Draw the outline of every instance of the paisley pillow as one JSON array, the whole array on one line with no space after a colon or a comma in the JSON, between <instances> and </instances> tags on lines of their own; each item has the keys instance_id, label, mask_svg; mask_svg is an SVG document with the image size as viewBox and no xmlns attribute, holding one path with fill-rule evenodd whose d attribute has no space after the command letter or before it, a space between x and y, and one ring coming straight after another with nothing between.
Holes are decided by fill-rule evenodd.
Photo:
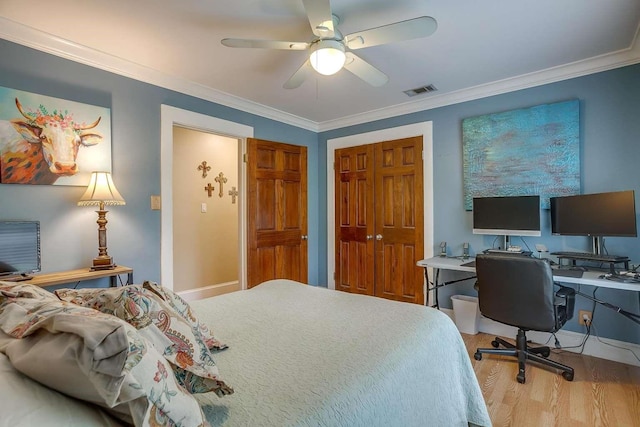
<instances>
[{"instance_id":1,"label":"paisley pillow","mask_svg":"<svg viewBox=\"0 0 640 427\"><path fill-rule=\"evenodd\" d=\"M2 347L14 368L30 378L64 394L101 406L118 419L137 425L157 425L195 427L208 425L195 398L184 390L173 375L168 374L171 364L131 325L117 318L92 309L62 301L34 286L25 284L11 285L0 283L0 328L3 332Z\"/></svg>"},{"instance_id":2,"label":"paisley pillow","mask_svg":"<svg viewBox=\"0 0 640 427\"><path fill-rule=\"evenodd\" d=\"M209 328L203 323L198 320L188 303L178 295L171 290L151 281L144 281L143 288L152 292L159 296L173 308L175 313L184 319L190 325L195 336L204 341L208 348L213 351L220 351L229 347L222 343L214 337Z\"/></svg>"},{"instance_id":3,"label":"paisley pillow","mask_svg":"<svg viewBox=\"0 0 640 427\"><path fill-rule=\"evenodd\" d=\"M61 300L82 306L96 309L115 316L134 326L157 348L172 365L174 376L188 392L195 393L214 392L219 396L232 394L233 390L220 378L218 369L206 342L194 332L190 324L165 301L155 293L145 289L139 284L115 288L85 289L59 289L54 292ZM160 334L153 332L159 330Z\"/></svg>"}]
</instances>

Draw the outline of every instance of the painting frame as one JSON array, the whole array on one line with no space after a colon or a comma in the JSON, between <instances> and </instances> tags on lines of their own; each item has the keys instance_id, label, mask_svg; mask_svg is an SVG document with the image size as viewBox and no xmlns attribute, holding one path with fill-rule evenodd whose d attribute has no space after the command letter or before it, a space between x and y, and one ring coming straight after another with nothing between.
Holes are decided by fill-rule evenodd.
<instances>
[{"instance_id":1,"label":"painting frame","mask_svg":"<svg viewBox=\"0 0 640 427\"><path fill-rule=\"evenodd\" d=\"M462 122L464 206L467 211L472 210L473 197L540 195L542 209L549 209L549 201L551 197L579 194L581 189L580 162L580 100L574 99L566 101L465 118Z\"/></svg>"},{"instance_id":2,"label":"painting frame","mask_svg":"<svg viewBox=\"0 0 640 427\"><path fill-rule=\"evenodd\" d=\"M92 171L112 172L111 142L111 108L88 104L0 86L0 184L25 184L71 186L87 186Z\"/></svg>"}]
</instances>

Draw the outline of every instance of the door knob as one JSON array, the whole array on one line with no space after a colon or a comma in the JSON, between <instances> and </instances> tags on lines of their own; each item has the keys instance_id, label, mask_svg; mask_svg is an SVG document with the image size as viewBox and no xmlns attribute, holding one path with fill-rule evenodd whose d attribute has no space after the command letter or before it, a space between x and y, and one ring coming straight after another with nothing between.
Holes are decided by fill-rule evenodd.
<instances>
[{"instance_id":1,"label":"door knob","mask_svg":"<svg viewBox=\"0 0 640 427\"><path fill-rule=\"evenodd\" d=\"M371 240L373 239L373 235L367 235L366 238L367 240Z\"/></svg>"},{"instance_id":2,"label":"door knob","mask_svg":"<svg viewBox=\"0 0 640 427\"><path fill-rule=\"evenodd\" d=\"M377 234L376 236L376 240L378 240L378 241L382 240L383 237L382 234Z\"/></svg>"},{"instance_id":3,"label":"door knob","mask_svg":"<svg viewBox=\"0 0 640 427\"><path fill-rule=\"evenodd\" d=\"M303 240L308 240L308 235L302 235L301 238Z\"/></svg>"}]
</instances>

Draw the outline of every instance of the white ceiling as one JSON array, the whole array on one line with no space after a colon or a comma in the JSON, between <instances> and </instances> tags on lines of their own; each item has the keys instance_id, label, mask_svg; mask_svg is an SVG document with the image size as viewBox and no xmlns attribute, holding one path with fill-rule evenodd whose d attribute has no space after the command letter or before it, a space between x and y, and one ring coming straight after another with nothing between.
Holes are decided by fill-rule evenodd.
<instances>
[{"instance_id":1,"label":"white ceiling","mask_svg":"<svg viewBox=\"0 0 640 427\"><path fill-rule=\"evenodd\" d=\"M0 5L0 37L94 66L313 130L323 130L411 112L551 82L640 62L640 44L637 40L640 20L640 0L332 0L332 12L340 17L339 29L345 34L425 15L436 18L438 30L431 37L360 49L358 55L388 75L390 81L383 87L373 88L344 69L332 77L315 74L297 89L283 89L282 84L305 62L307 51L272 51L260 49L233 49L221 45L220 40L225 37L301 41L312 41L314 37L301 0L113 0L105 1L65 0L47 1L1 0ZM402 91L432 83L439 91L410 98Z\"/></svg>"}]
</instances>

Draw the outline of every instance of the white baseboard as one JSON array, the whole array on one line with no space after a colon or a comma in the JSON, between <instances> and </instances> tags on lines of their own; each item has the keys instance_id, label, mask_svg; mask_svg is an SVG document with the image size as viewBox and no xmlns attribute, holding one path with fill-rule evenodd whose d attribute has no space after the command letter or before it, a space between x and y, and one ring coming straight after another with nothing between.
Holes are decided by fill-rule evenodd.
<instances>
[{"instance_id":1,"label":"white baseboard","mask_svg":"<svg viewBox=\"0 0 640 427\"><path fill-rule=\"evenodd\" d=\"M632 353L640 356L640 345L606 338L601 338L597 337L592 334L586 341L582 354L596 357L640 367L640 362ZM481 317L478 327L479 331L485 333L514 339L517 333L517 328L499 323L485 317ZM584 338L584 334L571 331L560 330L556 334L556 336L566 351L579 353L581 348L566 348L580 346ZM527 333L527 338L536 343L545 345L552 334L532 331ZM454 313L452 309L445 309L441 308L440 310L454 320ZM553 350L555 342L552 337L548 344Z\"/></svg>"},{"instance_id":2,"label":"white baseboard","mask_svg":"<svg viewBox=\"0 0 640 427\"><path fill-rule=\"evenodd\" d=\"M240 290L240 285L238 281L230 282L212 285L207 286L191 290L175 292L179 295L186 301L189 302L206 298Z\"/></svg>"}]
</instances>

